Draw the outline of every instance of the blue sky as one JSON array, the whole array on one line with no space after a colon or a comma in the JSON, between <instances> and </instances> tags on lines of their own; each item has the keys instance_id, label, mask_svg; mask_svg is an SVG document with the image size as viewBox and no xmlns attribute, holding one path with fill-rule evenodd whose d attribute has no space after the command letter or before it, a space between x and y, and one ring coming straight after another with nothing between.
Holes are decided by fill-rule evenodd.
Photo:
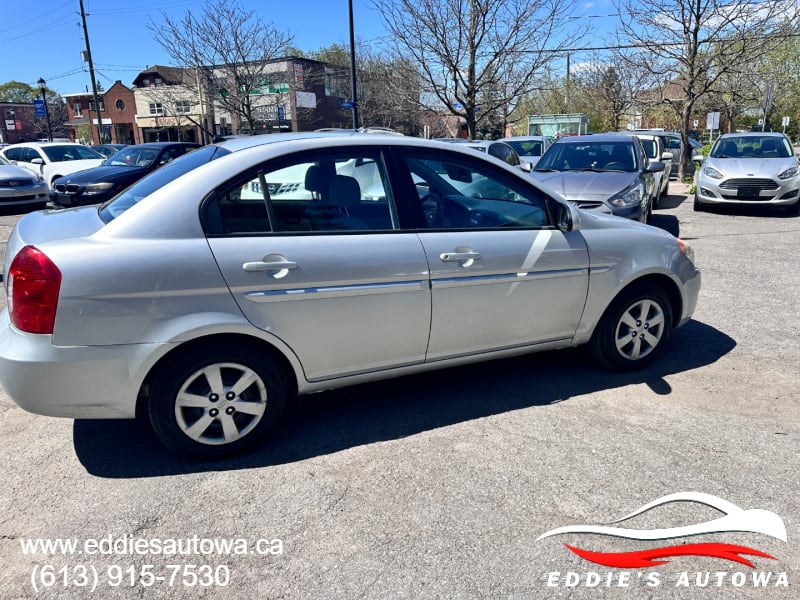
<instances>
[{"instance_id":1,"label":"blue sky","mask_svg":"<svg viewBox=\"0 0 800 600\"><path fill-rule=\"evenodd\" d=\"M0 21L0 83L16 80L35 86L40 76L46 80L50 89L62 94L79 93L91 88L88 66L80 57L85 47L80 17L79 0L39 0L27 6L25 11L15 10ZM150 19L159 21L162 11L179 20L188 10L200 16L204 2L200 0L137 0L126 2L115 0L84 0L92 55L97 81L107 90L117 79L129 86L140 71L155 64L170 65L171 61L154 40L146 26ZM333 44L349 45L348 0L304 0L300 1L240 0L246 8L254 11L262 20L294 35L294 46L308 52ZM388 34L370 0L353 0L356 43L379 43ZM596 30L613 28L617 20L609 0L580 2L576 19L590 19ZM609 40L597 35L586 40L588 45L607 44ZM573 65L583 59L579 53L573 56Z\"/></svg>"},{"instance_id":2,"label":"blue sky","mask_svg":"<svg viewBox=\"0 0 800 600\"><path fill-rule=\"evenodd\" d=\"M47 80L48 88L63 94L76 93L92 87L87 64L81 60L81 51L85 48L78 0L39 0L25 6L25 10L6 11L6 17L0 21L0 83L16 80L35 86L40 76ZM117 80L129 86L138 73L149 65L170 65L171 61L152 38L146 26L148 19L159 20L162 10L175 19L190 11L198 15L202 14L203 0L136 0L129 2L106 0L84 0L91 50L97 81L107 89ZM255 11L262 21L274 23L278 29L294 34L294 45L305 51L312 51L335 43L349 45L348 0L305 0L301 2L278 2L274 0L241 0L244 6ZM386 34L379 17L368 0L352 0L357 42L375 41Z\"/></svg>"}]
</instances>

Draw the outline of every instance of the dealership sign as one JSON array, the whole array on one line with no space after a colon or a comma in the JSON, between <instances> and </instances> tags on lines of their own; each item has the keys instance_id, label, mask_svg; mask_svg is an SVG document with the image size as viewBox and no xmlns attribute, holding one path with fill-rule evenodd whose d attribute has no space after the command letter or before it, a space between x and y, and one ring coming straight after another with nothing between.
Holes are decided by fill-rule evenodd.
<instances>
[{"instance_id":1,"label":"dealership sign","mask_svg":"<svg viewBox=\"0 0 800 600\"><path fill-rule=\"evenodd\" d=\"M754 569L753 573L720 571L691 573L687 571L671 574L676 586L704 586L729 584L739 587L744 585L789 587L786 572L756 571L758 563L777 560L775 556L749 545L724 542L714 536L737 534L756 534L787 542L787 535L783 520L776 513L762 509L744 509L715 495L693 492L682 492L661 497L606 525L569 525L547 531L538 537L537 541L558 536L579 536L587 541L563 545L571 552L589 562L613 569L634 570L634 573L551 572L546 575L546 585L573 587L580 585L590 587L605 586L627 587L634 581L653 588L670 578L663 573L655 571L642 573L635 570L652 569L667 564L679 558L684 565L687 557L718 559ZM704 522L663 528L639 529L624 526L623 523L653 509L677 502L694 503L714 508L723 515ZM621 547L618 551L600 551L587 546L597 535L614 538ZM698 542L685 541L673 544L655 543L684 538L696 538L698 535L712 538ZM632 543L649 545L644 549L627 549Z\"/></svg>"}]
</instances>

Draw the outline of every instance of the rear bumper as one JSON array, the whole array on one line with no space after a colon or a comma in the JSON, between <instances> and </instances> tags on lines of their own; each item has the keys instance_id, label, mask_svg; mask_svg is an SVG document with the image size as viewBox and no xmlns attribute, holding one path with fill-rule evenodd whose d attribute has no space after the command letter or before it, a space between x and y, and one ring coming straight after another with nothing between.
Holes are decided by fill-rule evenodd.
<instances>
[{"instance_id":1,"label":"rear bumper","mask_svg":"<svg viewBox=\"0 0 800 600\"><path fill-rule=\"evenodd\" d=\"M150 354L158 344L91 347L60 347L52 345L52 336L29 334L18 331L10 325L7 310L0 314L0 384L15 403L23 409L36 414L59 417L103 419L131 418L135 417L136 401L141 381L135 381L136 365L142 366L142 357Z\"/></svg>"}]
</instances>

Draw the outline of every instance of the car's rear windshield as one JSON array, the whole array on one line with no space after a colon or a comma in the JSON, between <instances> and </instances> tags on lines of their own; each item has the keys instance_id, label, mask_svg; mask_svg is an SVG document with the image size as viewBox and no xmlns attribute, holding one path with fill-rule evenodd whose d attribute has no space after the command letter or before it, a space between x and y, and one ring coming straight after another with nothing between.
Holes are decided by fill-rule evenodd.
<instances>
[{"instance_id":1,"label":"car's rear windshield","mask_svg":"<svg viewBox=\"0 0 800 600\"><path fill-rule=\"evenodd\" d=\"M157 169L121 192L116 196L100 207L99 215L102 220L107 223L114 219L147 196L182 175L204 164L230 153L229 150L214 145L210 145L184 155Z\"/></svg>"}]
</instances>

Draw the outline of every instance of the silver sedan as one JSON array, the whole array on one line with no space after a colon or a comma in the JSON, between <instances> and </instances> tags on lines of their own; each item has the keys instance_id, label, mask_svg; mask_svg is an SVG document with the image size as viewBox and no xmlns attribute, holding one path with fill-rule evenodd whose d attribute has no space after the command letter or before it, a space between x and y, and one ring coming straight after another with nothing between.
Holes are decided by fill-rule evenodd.
<instances>
[{"instance_id":1,"label":"silver sedan","mask_svg":"<svg viewBox=\"0 0 800 600\"><path fill-rule=\"evenodd\" d=\"M9 206L14 207L43 209L49 199L47 185L38 174L22 167L10 164L8 160L0 155L0 208Z\"/></svg>"},{"instance_id":2,"label":"silver sedan","mask_svg":"<svg viewBox=\"0 0 800 600\"><path fill-rule=\"evenodd\" d=\"M781 207L793 214L800 212L800 164L789 139L782 133L759 133L724 134L717 139L697 176L694 200L694 210L701 211L711 206L740 205L775 206Z\"/></svg>"},{"instance_id":3,"label":"silver sedan","mask_svg":"<svg viewBox=\"0 0 800 600\"><path fill-rule=\"evenodd\" d=\"M177 451L212 457L239 451L266 437L295 395L486 359L587 344L599 362L612 369L632 369L648 364L663 351L673 329L691 319L701 278L688 245L662 230L608 215L587 213L541 188L520 170L468 148L391 135L310 133L266 136L200 149L147 176L104 206L32 213L22 218L9 238L4 269L8 308L0 317L0 383L21 407L39 414L75 418L133 418L139 410L147 414L160 440Z\"/></svg>"}]
</instances>

